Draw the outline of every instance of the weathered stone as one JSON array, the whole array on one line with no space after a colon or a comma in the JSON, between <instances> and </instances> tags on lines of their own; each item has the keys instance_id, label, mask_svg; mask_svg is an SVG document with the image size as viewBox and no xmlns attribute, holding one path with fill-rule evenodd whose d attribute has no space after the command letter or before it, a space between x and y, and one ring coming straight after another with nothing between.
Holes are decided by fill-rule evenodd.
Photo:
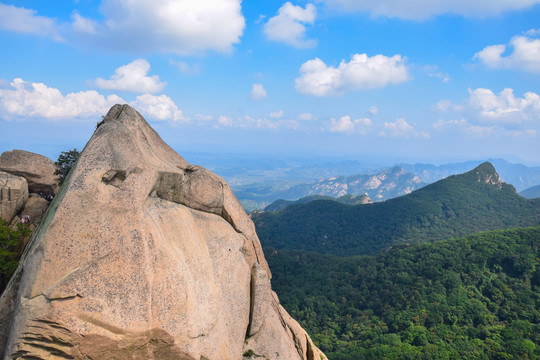
<instances>
[{"instance_id":1,"label":"weathered stone","mask_svg":"<svg viewBox=\"0 0 540 360\"><path fill-rule=\"evenodd\" d=\"M30 224L39 224L43 215L44 215L50 203L45 199L36 194L31 193L21 212L21 215L30 215Z\"/></svg>"},{"instance_id":2,"label":"weathered stone","mask_svg":"<svg viewBox=\"0 0 540 360\"><path fill-rule=\"evenodd\" d=\"M0 330L0 351L7 359L24 358L121 359L160 359L213 360L242 359L248 345L256 353L275 360L277 353L281 359L325 359L306 334L277 302L270 288L270 273L252 223L222 179L200 167L192 166L165 144L136 111L127 105L115 105L95 132L29 243L14 277L0 299L0 322L7 330Z\"/></svg>"},{"instance_id":3,"label":"weathered stone","mask_svg":"<svg viewBox=\"0 0 540 360\"><path fill-rule=\"evenodd\" d=\"M0 170L19 176L23 177L27 180L29 192L36 193L56 194L58 187L57 181L54 173L56 169L53 161L44 156L26 151L20 150L13 150L5 152L0 155Z\"/></svg>"},{"instance_id":4,"label":"weathered stone","mask_svg":"<svg viewBox=\"0 0 540 360\"><path fill-rule=\"evenodd\" d=\"M23 207L27 200L29 195L27 182L25 178L1 171L0 172L0 217L9 223L13 218Z\"/></svg>"}]
</instances>

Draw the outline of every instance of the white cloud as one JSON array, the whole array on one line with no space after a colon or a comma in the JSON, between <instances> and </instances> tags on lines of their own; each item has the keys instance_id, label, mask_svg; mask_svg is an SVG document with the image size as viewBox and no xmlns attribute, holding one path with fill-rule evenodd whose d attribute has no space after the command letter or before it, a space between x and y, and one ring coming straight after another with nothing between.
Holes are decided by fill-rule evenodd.
<instances>
[{"instance_id":1,"label":"white cloud","mask_svg":"<svg viewBox=\"0 0 540 360\"><path fill-rule=\"evenodd\" d=\"M386 129L378 134L383 137L403 137L407 138L412 137L416 137L429 138L430 136L429 134L423 131L419 132L403 118L399 118L394 122L384 122L384 129Z\"/></svg>"},{"instance_id":2,"label":"white cloud","mask_svg":"<svg viewBox=\"0 0 540 360\"><path fill-rule=\"evenodd\" d=\"M365 135L371 126L373 122L368 118L364 118L353 120L349 115L341 117L339 120L332 118L330 121L330 126L329 128L330 132L336 132L350 134L357 132L363 135Z\"/></svg>"},{"instance_id":3,"label":"white cloud","mask_svg":"<svg viewBox=\"0 0 540 360\"><path fill-rule=\"evenodd\" d=\"M525 93L521 99L514 96L513 89L507 88L503 90L497 95L489 89L479 88L474 90L469 90L470 96L468 102L469 110L474 116L478 120L485 123L510 124L519 124L531 121L536 121L540 120L540 97L537 93L529 92Z\"/></svg>"},{"instance_id":4,"label":"white cloud","mask_svg":"<svg viewBox=\"0 0 540 360\"><path fill-rule=\"evenodd\" d=\"M527 32L528 36L517 36L511 39L509 45L514 50L509 55L502 56L507 50L507 46L503 44L487 46L482 50L474 55L473 59L478 59L485 65L490 68L501 69L516 69L538 74L540 74L540 39L536 39L529 36L534 36L537 32L537 30Z\"/></svg>"},{"instance_id":5,"label":"white cloud","mask_svg":"<svg viewBox=\"0 0 540 360\"><path fill-rule=\"evenodd\" d=\"M273 112L268 115L272 118L279 118L283 117L284 113L283 110L279 110L274 112Z\"/></svg>"},{"instance_id":6,"label":"white cloud","mask_svg":"<svg viewBox=\"0 0 540 360\"><path fill-rule=\"evenodd\" d=\"M427 65L423 67L423 69L427 74L430 77L440 79L443 83L447 83L451 80L449 74L444 72L440 71L437 65Z\"/></svg>"},{"instance_id":7,"label":"white cloud","mask_svg":"<svg viewBox=\"0 0 540 360\"><path fill-rule=\"evenodd\" d=\"M308 3L304 9L300 6L293 5L288 1L278 10L278 14L268 20L264 27L264 32L269 40L283 42L289 45L299 48L307 48L316 46L318 42L314 39L305 39L306 28L304 24L313 24L316 17L316 9L314 5Z\"/></svg>"},{"instance_id":8,"label":"white cloud","mask_svg":"<svg viewBox=\"0 0 540 360\"><path fill-rule=\"evenodd\" d=\"M449 1L447 0L416 0L412 1L392 0L381 0L377 1L367 0L322 0L329 6L345 12L366 12L374 16L394 17L415 20L424 20L436 15L447 14L455 14L470 17L481 17L492 16L507 11L525 9L539 3L539 0L500 0L496 1L488 0L478 0L474 1L460 0Z\"/></svg>"},{"instance_id":9,"label":"white cloud","mask_svg":"<svg viewBox=\"0 0 540 360\"><path fill-rule=\"evenodd\" d=\"M196 114L195 117L198 120L203 122L207 122L213 120L214 118L214 117L210 115L200 114Z\"/></svg>"},{"instance_id":10,"label":"white cloud","mask_svg":"<svg viewBox=\"0 0 540 360\"><path fill-rule=\"evenodd\" d=\"M142 94L144 95L137 96L135 100L129 104L134 107L144 116L150 119L160 121L169 121L173 123L186 122L187 120L172 99L164 94L157 96L149 94Z\"/></svg>"},{"instance_id":11,"label":"white cloud","mask_svg":"<svg viewBox=\"0 0 540 360\"><path fill-rule=\"evenodd\" d=\"M463 110L463 106L461 105L454 104L452 101L448 100L439 100L436 105L432 106L432 110L442 112L447 112L451 110L454 111L459 111Z\"/></svg>"},{"instance_id":12,"label":"white cloud","mask_svg":"<svg viewBox=\"0 0 540 360\"><path fill-rule=\"evenodd\" d=\"M51 38L56 41L64 41L60 35L58 26L55 19L37 15L37 11L0 3L0 30L5 30L18 33L29 34Z\"/></svg>"},{"instance_id":13,"label":"white cloud","mask_svg":"<svg viewBox=\"0 0 540 360\"><path fill-rule=\"evenodd\" d=\"M116 69L110 80L99 78L94 81L95 84L98 88L110 90L126 91L140 93L152 93L161 92L167 83L165 82L160 82L158 75L148 76L147 74L150 69L150 65L145 59L138 59L128 64L120 67Z\"/></svg>"},{"instance_id":14,"label":"white cloud","mask_svg":"<svg viewBox=\"0 0 540 360\"><path fill-rule=\"evenodd\" d=\"M182 61L178 61L170 60L170 64L178 68L181 73L185 75L192 75L197 74L201 71L201 67L200 64L196 64L190 65L187 63Z\"/></svg>"},{"instance_id":15,"label":"white cloud","mask_svg":"<svg viewBox=\"0 0 540 360\"><path fill-rule=\"evenodd\" d=\"M228 116L220 115L218 118L218 122L220 125L230 127L234 125L233 120L232 118Z\"/></svg>"},{"instance_id":16,"label":"white cloud","mask_svg":"<svg viewBox=\"0 0 540 360\"><path fill-rule=\"evenodd\" d=\"M99 25L96 21L82 17L76 10L72 15L72 27L75 32L86 33L86 34L97 35L98 33L97 29Z\"/></svg>"},{"instance_id":17,"label":"white cloud","mask_svg":"<svg viewBox=\"0 0 540 360\"><path fill-rule=\"evenodd\" d=\"M472 124L463 118L458 120L447 120L447 121L440 119L433 124L433 128L438 131L443 131L447 132L453 130L457 130L465 135L476 138L495 137L505 137L509 136L521 138L529 138L537 136L537 130L533 129L508 129L498 125L484 125Z\"/></svg>"},{"instance_id":18,"label":"white cloud","mask_svg":"<svg viewBox=\"0 0 540 360\"><path fill-rule=\"evenodd\" d=\"M116 95L110 95L106 97L94 90L71 93L64 95L57 89L49 87L42 83L33 83L24 81L17 77L11 83L9 87L0 89L0 116L6 120L13 120L33 118L57 121L62 120L94 120L107 113L114 104L123 104L128 103ZM187 121L172 99L165 95L156 96L149 94L142 94L129 103L150 120L167 121L174 123Z\"/></svg>"},{"instance_id":19,"label":"white cloud","mask_svg":"<svg viewBox=\"0 0 540 360\"><path fill-rule=\"evenodd\" d=\"M453 129L457 129L465 134L477 137L496 136L510 136L527 137L536 136L540 123L540 96L532 92L527 92L521 97L516 97L512 89L508 88L503 90L497 95L491 89L479 88L473 90L469 89L469 97L460 104L455 104L447 100L440 101L435 107L445 111L441 114L445 117L437 120L433 125L436 130L443 131L449 131Z\"/></svg>"},{"instance_id":20,"label":"white cloud","mask_svg":"<svg viewBox=\"0 0 540 360\"><path fill-rule=\"evenodd\" d=\"M250 96L252 100L261 100L267 97L267 93L262 84L253 84Z\"/></svg>"},{"instance_id":21,"label":"white cloud","mask_svg":"<svg viewBox=\"0 0 540 360\"><path fill-rule=\"evenodd\" d=\"M370 114L375 115L377 115L379 110L377 106L371 106L368 110Z\"/></svg>"},{"instance_id":22,"label":"white cloud","mask_svg":"<svg viewBox=\"0 0 540 360\"><path fill-rule=\"evenodd\" d=\"M536 29L531 29L525 32L525 35L531 36L535 37L533 36L539 36L540 34L540 28Z\"/></svg>"},{"instance_id":23,"label":"white cloud","mask_svg":"<svg viewBox=\"0 0 540 360\"><path fill-rule=\"evenodd\" d=\"M404 82L410 79L408 68L405 63L405 58L400 55L389 57L382 55L377 55L369 57L365 54L355 54L349 63L342 60L338 67L328 66L318 58L305 62L300 68L300 77L295 79L295 86L297 91L301 93L317 96L339 95L347 91L360 89L384 87L389 84L394 84Z\"/></svg>"},{"instance_id":24,"label":"white cloud","mask_svg":"<svg viewBox=\"0 0 540 360\"><path fill-rule=\"evenodd\" d=\"M314 118L313 114L309 113L302 113L297 116L298 121L299 120L304 121L309 121L314 119Z\"/></svg>"},{"instance_id":25,"label":"white cloud","mask_svg":"<svg viewBox=\"0 0 540 360\"><path fill-rule=\"evenodd\" d=\"M187 54L199 53L209 50L213 50L221 52L229 52L234 44L239 42L245 26L245 20L241 12L241 0L103 0L100 7L104 20L98 23L85 18L80 15L74 19L72 28L78 42L92 43L122 51L151 52L155 51L168 53Z\"/></svg>"},{"instance_id":26,"label":"white cloud","mask_svg":"<svg viewBox=\"0 0 540 360\"><path fill-rule=\"evenodd\" d=\"M75 93L70 93L64 96L58 89L49 87L42 83L33 83L24 81L19 78L15 78L8 89L0 89L0 115L6 119L40 118L52 120L83 120L95 118L106 113L112 105L119 103L125 103L125 101L116 95L103 96L96 91L83 91Z\"/></svg>"}]
</instances>

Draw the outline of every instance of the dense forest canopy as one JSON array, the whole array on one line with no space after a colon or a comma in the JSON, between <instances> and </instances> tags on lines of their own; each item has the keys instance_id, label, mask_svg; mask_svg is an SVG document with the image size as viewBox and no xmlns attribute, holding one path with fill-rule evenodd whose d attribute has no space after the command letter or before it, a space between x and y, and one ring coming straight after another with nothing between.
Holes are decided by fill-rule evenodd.
<instances>
[{"instance_id":1,"label":"dense forest canopy","mask_svg":"<svg viewBox=\"0 0 540 360\"><path fill-rule=\"evenodd\" d=\"M540 252L540 226L530 228L492 231L435 243L409 246L397 246L376 256L338 257L301 251L265 249L266 256L273 273L272 285L284 306L302 325L331 360L376 359L533 359L540 356Z\"/></svg>"}]
</instances>

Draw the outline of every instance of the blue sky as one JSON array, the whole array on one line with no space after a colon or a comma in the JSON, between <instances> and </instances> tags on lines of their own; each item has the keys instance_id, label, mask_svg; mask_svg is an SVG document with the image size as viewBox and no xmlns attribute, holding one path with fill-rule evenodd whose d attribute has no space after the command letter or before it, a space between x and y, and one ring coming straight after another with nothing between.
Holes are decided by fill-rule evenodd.
<instances>
[{"instance_id":1,"label":"blue sky","mask_svg":"<svg viewBox=\"0 0 540 360\"><path fill-rule=\"evenodd\" d=\"M0 0L0 133L0 151L22 148L55 158L61 150L83 147L101 117L113 103L129 103L142 113L163 138L179 152L207 152L371 158L383 157L403 161L425 161L438 162L496 157L533 164L540 164L540 0L459 1L425 0L405 1L389 0L244 1L234 0L11 0Z\"/></svg>"}]
</instances>

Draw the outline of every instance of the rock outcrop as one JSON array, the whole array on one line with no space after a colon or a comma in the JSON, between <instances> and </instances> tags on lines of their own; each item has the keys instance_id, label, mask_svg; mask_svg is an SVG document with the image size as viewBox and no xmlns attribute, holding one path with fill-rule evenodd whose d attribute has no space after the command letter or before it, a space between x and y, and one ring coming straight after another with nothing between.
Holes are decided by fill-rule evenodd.
<instances>
[{"instance_id":1,"label":"rock outcrop","mask_svg":"<svg viewBox=\"0 0 540 360\"><path fill-rule=\"evenodd\" d=\"M41 224L30 240L17 270L0 300L0 352L7 359L156 359L216 360L237 359L326 359L306 333L286 312L271 289L271 274L265 259L253 224L238 202L227 184L219 177L200 167L191 165L167 146L139 114L127 105L115 105L95 131L74 168L50 206Z\"/></svg>"},{"instance_id":2,"label":"rock outcrop","mask_svg":"<svg viewBox=\"0 0 540 360\"><path fill-rule=\"evenodd\" d=\"M14 150L5 152L0 155L0 171L6 172L23 177L27 180L29 192L36 193L56 194L58 190L58 185L54 173L56 169L54 162L45 156L22 150Z\"/></svg>"},{"instance_id":3,"label":"rock outcrop","mask_svg":"<svg viewBox=\"0 0 540 360\"><path fill-rule=\"evenodd\" d=\"M0 172L0 218L8 222L10 222L17 213L22 209L26 202L29 195L27 182L25 178L1 171Z\"/></svg>"}]
</instances>

